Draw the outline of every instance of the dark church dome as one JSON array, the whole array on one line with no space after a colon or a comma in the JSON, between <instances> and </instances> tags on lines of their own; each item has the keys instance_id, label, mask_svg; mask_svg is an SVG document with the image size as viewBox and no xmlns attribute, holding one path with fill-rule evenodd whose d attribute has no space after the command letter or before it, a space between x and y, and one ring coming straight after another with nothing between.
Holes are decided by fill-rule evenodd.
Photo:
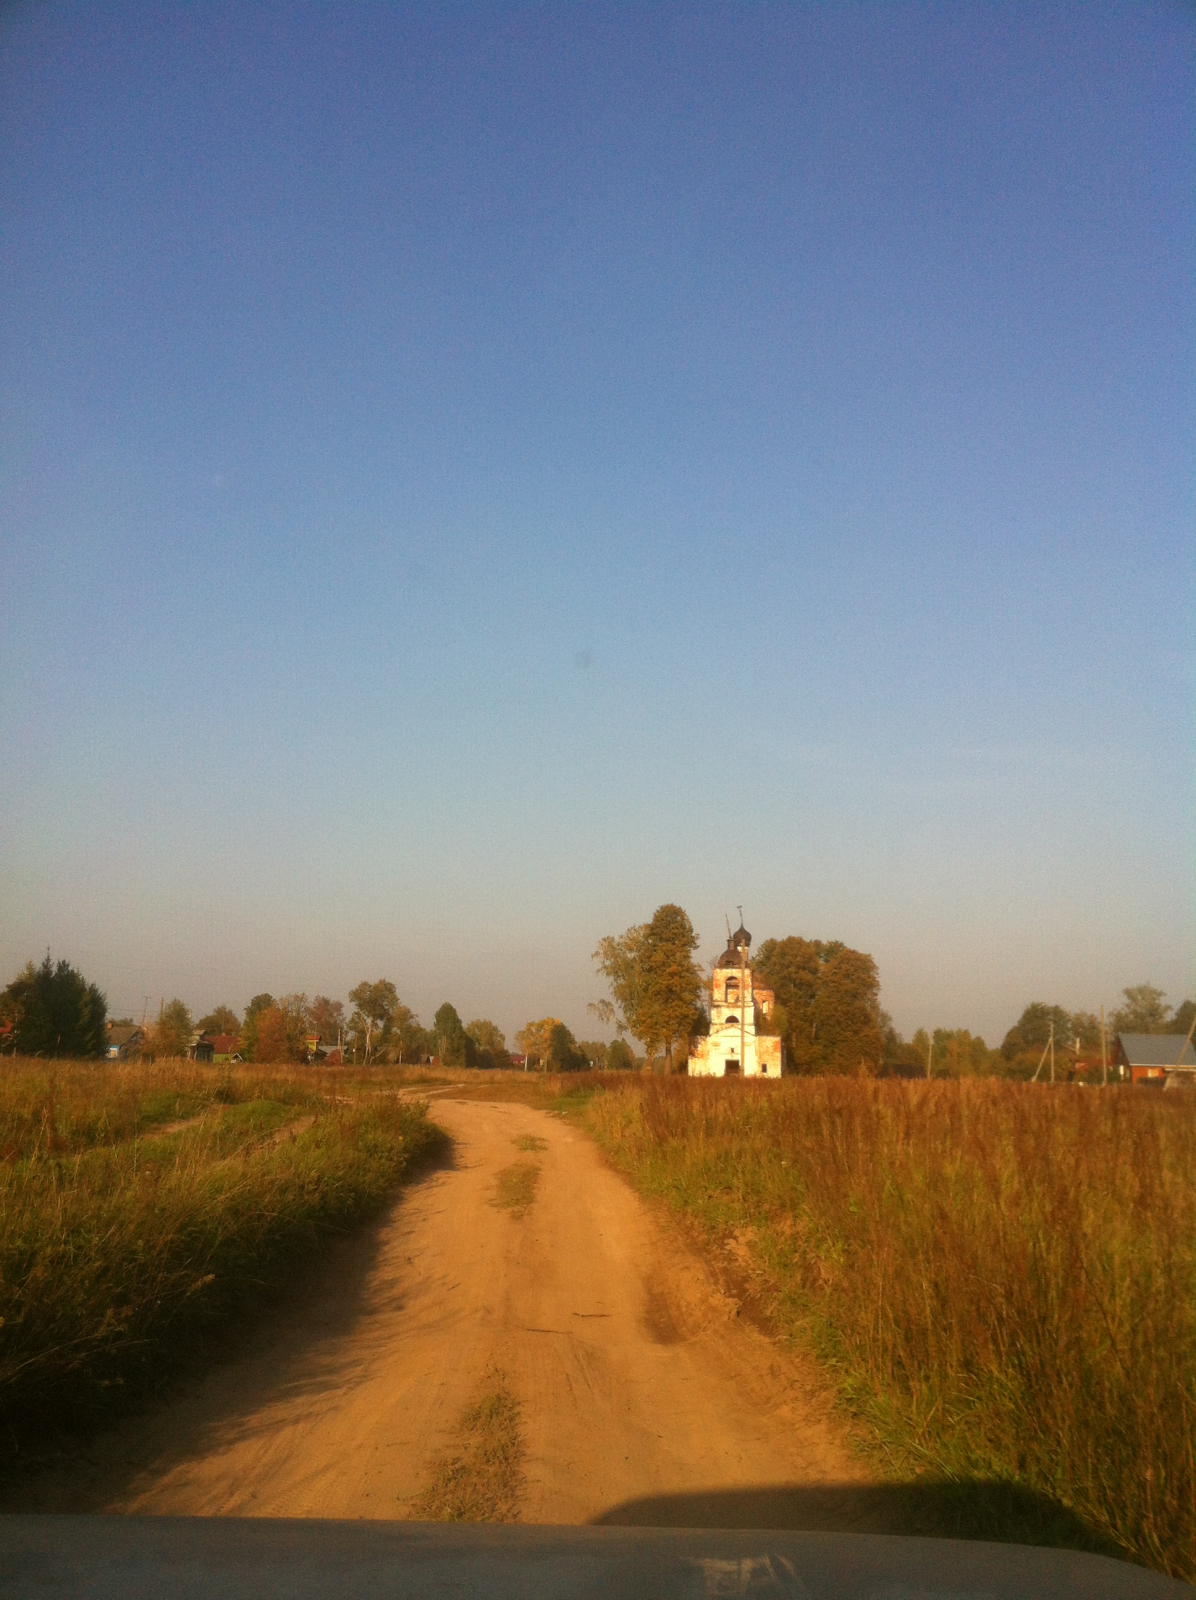
<instances>
[{"instance_id":1,"label":"dark church dome","mask_svg":"<svg viewBox=\"0 0 1196 1600\"><path fill-rule=\"evenodd\" d=\"M741 923L739 929L731 936L727 948L716 964L717 969L738 968L748 965L748 953L751 942L751 936Z\"/></svg>"}]
</instances>

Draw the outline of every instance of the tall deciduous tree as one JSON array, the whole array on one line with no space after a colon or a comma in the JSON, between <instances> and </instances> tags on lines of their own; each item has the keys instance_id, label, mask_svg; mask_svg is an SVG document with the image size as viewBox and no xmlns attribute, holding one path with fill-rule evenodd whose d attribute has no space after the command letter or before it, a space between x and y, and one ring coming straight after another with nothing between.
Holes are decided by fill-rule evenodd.
<instances>
[{"instance_id":1,"label":"tall deciduous tree","mask_svg":"<svg viewBox=\"0 0 1196 1600\"><path fill-rule=\"evenodd\" d=\"M629 1031L642 1042L650 1058L662 1047L671 1071L674 1043L689 1035L699 1010L705 980L692 955L699 942L687 913L672 903L660 906L649 923L630 927L623 935L603 937L593 957L610 986L612 1000L596 1008L604 1020L613 1020L621 1033Z\"/></svg>"},{"instance_id":2,"label":"tall deciduous tree","mask_svg":"<svg viewBox=\"0 0 1196 1600\"><path fill-rule=\"evenodd\" d=\"M636 1063L630 1048L624 1039L619 1036L608 1046L606 1054L606 1070L614 1071L619 1070L634 1070Z\"/></svg>"},{"instance_id":3,"label":"tall deciduous tree","mask_svg":"<svg viewBox=\"0 0 1196 1600\"><path fill-rule=\"evenodd\" d=\"M273 1063L290 1059L287 1020L279 1005L275 1004L258 1014L252 1058L255 1063Z\"/></svg>"},{"instance_id":4,"label":"tall deciduous tree","mask_svg":"<svg viewBox=\"0 0 1196 1600\"><path fill-rule=\"evenodd\" d=\"M390 1051L393 1057L401 1062L414 1062L434 1052L428 1031L423 1028L414 1012L404 1004L400 1004L395 1014L390 1037Z\"/></svg>"},{"instance_id":5,"label":"tall deciduous tree","mask_svg":"<svg viewBox=\"0 0 1196 1600\"><path fill-rule=\"evenodd\" d=\"M476 1019L466 1024L466 1031L480 1050L488 1050L496 1056L505 1053L505 1036L494 1022L487 1019Z\"/></svg>"},{"instance_id":6,"label":"tall deciduous tree","mask_svg":"<svg viewBox=\"0 0 1196 1600\"><path fill-rule=\"evenodd\" d=\"M1123 989L1125 1003L1115 1012L1112 1020L1115 1031L1127 1033L1163 1033L1169 1031L1173 1023L1171 1007L1166 1004L1165 992L1148 982Z\"/></svg>"},{"instance_id":7,"label":"tall deciduous tree","mask_svg":"<svg viewBox=\"0 0 1196 1600\"><path fill-rule=\"evenodd\" d=\"M175 998L164 1005L150 1036L154 1055L161 1057L185 1057L190 1047L193 1027L190 1011L181 999Z\"/></svg>"},{"instance_id":8,"label":"tall deciduous tree","mask_svg":"<svg viewBox=\"0 0 1196 1600\"><path fill-rule=\"evenodd\" d=\"M473 1040L466 1031L455 1008L447 1000L436 1012L432 1030L437 1042L437 1050L444 1065L476 1066L477 1048Z\"/></svg>"},{"instance_id":9,"label":"tall deciduous tree","mask_svg":"<svg viewBox=\"0 0 1196 1600\"><path fill-rule=\"evenodd\" d=\"M211 1036L238 1035L241 1025L236 1013L231 1007L222 1004L216 1007L201 1019L197 1025L202 1032Z\"/></svg>"},{"instance_id":10,"label":"tall deciduous tree","mask_svg":"<svg viewBox=\"0 0 1196 1600\"><path fill-rule=\"evenodd\" d=\"M91 1057L102 1055L106 1048L106 1001L104 995L63 959L54 964L48 951L39 967L30 961L0 995L0 1021L8 1026L10 1044L17 1052L29 1055Z\"/></svg>"},{"instance_id":11,"label":"tall deciduous tree","mask_svg":"<svg viewBox=\"0 0 1196 1600\"><path fill-rule=\"evenodd\" d=\"M1074 1031L1072 1015L1063 1008L1040 1001L1028 1003L1018 1020L1006 1035L1000 1048L1005 1061L1011 1061L1022 1052L1040 1050L1048 1043L1053 1028L1056 1048L1063 1049L1071 1046Z\"/></svg>"},{"instance_id":12,"label":"tall deciduous tree","mask_svg":"<svg viewBox=\"0 0 1196 1600\"><path fill-rule=\"evenodd\" d=\"M241 1050L246 1060L257 1059L256 1055L259 1021L263 1014L275 1005L274 998L271 994L264 992L254 996L247 1006L241 1030Z\"/></svg>"},{"instance_id":13,"label":"tall deciduous tree","mask_svg":"<svg viewBox=\"0 0 1196 1600\"><path fill-rule=\"evenodd\" d=\"M363 981L350 991L349 999L356 1008L348 1024L355 1040L357 1058L369 1062L375 1053L381 1053L388 1044L400 1003L395 986L391 981L381 979L375 982Z\"/></svg>"},{"instance_id":14,"label":"tall deciduous tree","mask_svg":"<svg viewBox=\"0 0 1196 1600\"><path fill-rule=\"evenodd\" d=\"M880 1069L885 1053L884 1015L879 1004L879 978L873 958L838 941L811 941L794 935L781 940L765 940L752 965L776 995L775 1023L785 1043L789 1069L796 1072L847 1074Z\"/></svg>"},{"instance_id":15,"label":"tall deciduous tree","mask_svg":"<svg viewBox=\"0 0 1196 1600\"><path fill-rule=\"evenodd\" d=\"M563 1022L558 1022L552 1030L548 1047L547 1064L550 1071L560 1072L581 1071L589 1064L571 1032Z\"/></svg>"},{"instance_id":16,"label":"tall deciduous tree","mask_svg":"<svg viewBox=\"0 0 1196 1600\"><path fill-rule=\"evenodd\" d=\"M343 1041L345 1025L345 1015L344 1006L341 1001L334 1001L323 995L316 995L311 1003L309 1014L313 1033L317 1033L322 1044L332 1046L339 1044Z\"/></svg>"},{"instance_id":17,"label":"tall deciduous tree","mask_svg":"<svg viewBox=\"0 0 1196 1600\"><path fill-rule=\"evenodd\" d=\"M299 993L282 997L264 1010L255 1014L256 1024L252 1058L255 1062L302 1061L307 1060L307 1038L312 1027L306 994Z\"/></svg>"},{"instance_id":18,"label":"tall deciduous tree","mask_svg":"<svg viewBox=\"0 0 1196 1600\"><path fill-rule=\"evenodd\" d=\"M478 1067L509 1067L509 1056L506 1049L505 1036L495 1023L488 1019L474 1019L466 1025L466 1033L476 1046Z\"/></svg>"},{"instance_id":19,"label":"tall deciduous tree","mask_svg":"<svg viewBox=\"0 0 1196 1600\"><path fill-rule=\"evenodd\" d=\"M535 1021L530 1021L515 1034L515 1043L528 1060L534 1059L543 1069L547 1065L554 1028L560 1026L560 1019L553 1017L548 1017Z\"/></svg>"}]
</instances>

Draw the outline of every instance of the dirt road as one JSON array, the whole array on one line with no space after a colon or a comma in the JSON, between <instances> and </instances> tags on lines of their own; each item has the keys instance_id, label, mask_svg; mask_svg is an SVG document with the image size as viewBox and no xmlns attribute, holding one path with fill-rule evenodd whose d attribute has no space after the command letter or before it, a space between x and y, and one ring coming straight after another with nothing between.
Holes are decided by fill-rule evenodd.
<instances>
[{"instance_id":1,"label":"dirt road","mask_svg":"<svg viewBox=\"0 0 1196 1600\"><path fill-rule=\"evenodd\" d=\"M377 1517L420 1516L430 1486L460 1446L462 1413L497 1384L516 1402L521 1453L515 1515L529 1522L578 1523L602 1519L793 1525L793 1495L822 1484L862 1485L862 1476L800 1368L739 1319L704 1271L581 1134L556 1116L519 1105L436 1100L433 1113L455 1140L452 1164L418 1179L374 1230L343 1245L244 1351L149 1421L136 1419L98 1443L91 1464L31 1481L19 1508L164 1514ZM819 1523L860 1524L846 1508Z\"/></svg>"}]
</instances>

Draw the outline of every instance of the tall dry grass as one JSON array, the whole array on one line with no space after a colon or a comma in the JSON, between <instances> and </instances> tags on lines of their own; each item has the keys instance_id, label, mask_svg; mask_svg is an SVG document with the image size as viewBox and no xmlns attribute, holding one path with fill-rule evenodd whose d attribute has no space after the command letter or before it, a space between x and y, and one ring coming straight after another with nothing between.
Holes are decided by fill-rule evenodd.
<instances>
[{"instance_id":1,"label":"tall dry grass","mask_svg":"<svg viewBox=\"0 0 1196 1600\"><path fill-rule=\"evenodd\" d=\"M145 1066L8 1060L0 1066L0 1447L13 1448L53 1427L87 1425L160 1385L197 1358L212 1331L284 1284L326 1237L380 1206L406 1167L438 1137L421 1106L378 1093L379 1081L283 1069L215 1068L168 1062Z\"/></svg>"},{"instance_id":2,"label":"tall dry grass","mask_svg":"<svg viewBox=\"0 0 1196 1600\"><path fill-rule=\"evenodd\" d=\"M657 1080L593 1098L585 1115L603 1143L643 1184L747 1252L779 1324L812 1339L837 1373L846 1399L871 1424L896 1477L926 1471L956 1480L1002 1480L1050 1495L1138 1559L1180 1577L1196 1577L1196 1116L1187 1099L1125 1090L1048 1089L994 1081L922 1084L806 1078L773 1086Z\"/></svg>"}]
</instances>

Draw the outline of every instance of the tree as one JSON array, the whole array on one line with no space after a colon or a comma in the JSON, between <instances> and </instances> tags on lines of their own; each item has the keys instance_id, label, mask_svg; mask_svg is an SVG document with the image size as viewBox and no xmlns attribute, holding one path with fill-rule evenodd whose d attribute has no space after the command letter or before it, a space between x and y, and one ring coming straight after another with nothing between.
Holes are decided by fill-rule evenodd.
<instances>
[{"instance_id":1,"label":"tree","mask_svg":"<svg viewBox=\"0 0 1196 1600\"><path fill-rule=\"evenodd\" d=\"M430 1033L422 1027L417 1016L406 1005L399 1005L392 1025L390 1051L399 1062L415 1062L435 1053Z\"/></svg>"},{"instance_id":2,"label":"tree","mask_svg":"<svg viewBox=\"0 0 1196 1600\"><path fill-rule=\"evenodd\" d=\"M563 1022L558 1022L552 1030L549 1041L547 1060L548 1071L565 1072L585 1070L588 1064L585 1056L579 1048L571 1032Z\"/></svg>"},{"instance_id":3,"label":"tree","mask_svg":"<svg viewBox=\"0 0 1196 1600\"><path fill-rule=\"evenodd\" d=\"M956 1078L986 1075L994 1064L1001 1066L1003 1061L999 1051L990 1050L981 1036L972 1036L967 1029L936 1029L934 1035L934 1075Z\"/></svg>"},{"instance_id":4,"label":"tree","mask_svg":"<svg viewBox=\"0 0 1196 1600\"><path fill-rule=\"evenodd\" d=\"M461 1023L459 1015L451 1004L445 1001L436 1012L432 1031L437 1041L438 1051L442 1064L474 1067L477 1063L477 1047Z\"/></svg>"},{"instance_id":5,"label":"tree","mask_svg":"<svg viewBox=\"0 0 1196 1600\"><path fill-rule=\"evenodd\" d=\"M923 1029L908 1044L897 1029L888 1013L880 1010L880 1024L884 1040L884 1054L881 1069L881 1075L908 1079L925 1075L926 1058L925 1043L929 1038ZM916 1042L919 1034L923 1042L923 1050L919 1058Z\"/></svg>"},{"instance_id":6,"label":"tree","mask_svg":"<svg viewBox=\"0 0 1196 1600\"><path fill-rule=\"evenodd\" d=\"M197 1025L201 1032L210 1036L239 1035L241 1025L235 1011L223 1003L202 1018Z\"/></svg>"},{"instance_id":7,"label":"tree","mask_svg":"<svg viewBox=\"0 0 1196 1600\"><path fill-rule=\"evenodd\" d=\"M307 1061L309 1053L307 1040L313 1030L310 1015L310 1009L305 992L282 997L276 1004L276 1008L284 1018L286 1045L286 1054L282 1059L293 1061Z\"/></svg>"},{"instance_id":8,"label":"tree","mask_svg":"<svg viewBox=\"0 0 1196 1600\"><path fill-rule=\"evenodd\" d=\"M241 1029L241 1051L246 1060L255 1060L259 1018L275 1004L273 996L267 992L253 996L246 1008L245 1017Z\"/></svg>"},{"instance_id":9,"label":"tree","mask_svg":"<svg viewBox=\"0 0 1196 1600\"><path fill-rule=\"evenodd\" d=\"M318 1035L321 1044L328 1046L336 1046L343 1042L345 1027L345 1013L343 1003L318 994L310 1004L309 1015L312 1031Z\"/></svg>"},{"instance_id":10,"label":"tree","mask_svg":"<svg viewBox=\"0 0 1196 1600\"><path fill-rule=\"evenodd\" d=\"M48 951L39 967L30 961L0 995L0 1019L16 1052L27 1055L97 1057L106 1051L106 999L96 985L89 982L63 959L54 964Z\"/></svg>"},{"instance_id":11,"label":"tree","mask_svg":"<svg viewBox=\"0 0 1196 1600\"><path fill-rule=\"evenodd\" d=\"M488 1050L496 1057L506 1053L505 1036L493 1022L487 1019L475 1019L466 1025L465 1030L480 1050Z\"/></svg>"},{"instance_id":12,"label":"tree","mask_svg":"<svg viewBox=\"0 0 1196 1600\"><path fill-rule=\"evenodd\" d=\"M606 1057L606 1071L634 1070L636 1065L635 1058L625 1040L617 1037L607 1048Z\"/></svg>"},{"instance_id":13,"label":"tree","mask_svg":"<svg viewBox=\"0 0 1196 1600\"><path fill-rule=\"evenodd\" d=\"M589 1067L595 1070L601 1070L605 1068L608 1046L602 1041L579 1040L578 1047L584 1056Z\"/></svg>"},{"instance_id":14,"label":"tree","mask_svg":"<svg viewBox=\"0 0 1196 1600\"><path fill-rule=\"evenodd\" d=\"M510 1058L506 1049L505 1036L490 1019L475 1019L466 1025L465 1031L476 1047L476 1064L479 1068L492 1069L510 1066Z\"/></svg>"},{"instance_id":15,"label":"tree","mask_svg":"<svg viewBox=\"0 0 1196 1600\"><path fill-rule=\"evenodd\" d=\"M290 1059L286 1016L276 1003L258 1014L252 1058L255 1063L271 1063Z\"/></svg>"},{"instance_id":16,"label":"tree","mask_svg":"<svg viewBox=\"0 0 1196 1600\"><path fill-rule=\"evenodd\" d=\"M391 981L381 979L376 982L363 981L350 991L349 1000L356 1006L348 1027L354 1036L355 1057L367 1063L375 1052L381 1053L388 1044L400 1004L395 986Z\"/></svg>"},{"instance_id":17,"label":"tree","mask_svg":"<svg viewBox=\"0 0 1196 1600\"><path fill-rule=\"evenodd\" d=\"M1072 1016L1061 1007L1036 1000L1027 1005L1017 1023L1007 1033L1000 1048L1002 1055L1008 1063L1025 1052L1040 1052L1048 1044L1053 1026L1056 1049L1070 1048L1074 1032Z\"/></svg>"},{"instance_id":18,"label":"tree","mask_svg":"<svg viewBox=\"0 0 1196 1600\"><path fill-rule=\"evenodd\" d=\"M529 1063L533 1058L542 1069L546 1066L550 1049L553 1030L560 1024L560 1019L548 1017L535 1022L529 1022L515 1034L515 1042Z\"/></svg>"},{"instance_id":19,"label":"tree","mask_svg":"<svg viewBox=\"0 0 1196 1600\"><path fill-rule=\"evenodd\" d=\"M675 1041L689 1036L699 1009L705 981L692 956L699 942L685 910L670 903L659 907L648 924L632 926L623 935L603 937L593 958L610 986L612 1001L599 1003L594 1009L605 1020L613 1020L620 1034L630 1032L643 1043L650 1058L661 1046L671 1071Z\"/></svg>"},{"instance_id":20,"label":"tree","mask_svg":"<svg viewBox=\"0 0 1196 1600\"><path fill-rule=\"evenodd\" d=\"M1165 1002L1165 992L1147 982L1122 990L1126 1002L1114 1014L1112 1020L1113 1031L1120 1033L1167 1033L1173 1025L1171 1009Z\"/></svg>"},{"instance_id":21,"label":"tree","mask_svg":"<svg viewBox=\"0 0 1196 1600\"><path fill-rule=\"evenodd\" d=\"M1177 1009L1171 1022L1171 1027L1173 1031L1187 1035L1192 1026L1193 1020L1196 1016L1196 1001L1187 998Z\"/></svg>"},{"instance_id":22,"label":"tree","mask_svg":"<svg viewBox=\"0 0 1196 1600\"><path fill-rule=\"evenodd\" d=\"M1093 1013L1080 1011L1072 1014L1072 1037L1073 1047L1085 1051L1099 1051L1102 1039L1100 1018Z\"/></svg>"},{"instance_id":23,"label":"tree","mask_svg":"<svg viewBox=\"0 0 1196 1600\"><path fill-rule=\"evenodd\" d=\"M151 1032L151 1046L156 1057L185 1057L189 1050L194 1029L189 1009L181 999L175 998L163 1006L157 1022Z\"/></svg>"},{"instance_id":24,"label":"tree","mask_svg":"<svg viewBox=\"0 0 1196 1600\"><path fill-rule=\"evenodd\" d=\"M609 984L612 999L593 1003L587 1008L603 1022L614 1025L620 1037L634 1031L634 1021L639 1013L641 977L640 950L647 931L647 924L630 926L622 936L603 936L592 958Z\"/></svg>"},{"instance_id":25,"label":"tree","mask_svg":"<svg viewBox=\"0 0 1196 1600\"><path fill-rule=\"evenodd\" d=\"M795 935L779 940L765 940L752 966L776 996L773 1019L784 1042L790 1070L801 1073L855 1074L863 1067L869 1071L881 1070L886 1054L885 1016L879 1004L879 977L873 958L838 941L810 941Z\"/></svg>"},{"instance_id":26,"label":"tree","mask_svg":"<svg viewBox=\"0 0 1196 1600\"><path fill-rule=\"evenodd\" d=\"M256 1013L252 1060L261 1063L285 1061L294 1062L306 1061L308 1055L307 1038L312 1029L309 1008L306 995L301 993L282 997L264 1010Z\"/></svg>"}]
</instances>

